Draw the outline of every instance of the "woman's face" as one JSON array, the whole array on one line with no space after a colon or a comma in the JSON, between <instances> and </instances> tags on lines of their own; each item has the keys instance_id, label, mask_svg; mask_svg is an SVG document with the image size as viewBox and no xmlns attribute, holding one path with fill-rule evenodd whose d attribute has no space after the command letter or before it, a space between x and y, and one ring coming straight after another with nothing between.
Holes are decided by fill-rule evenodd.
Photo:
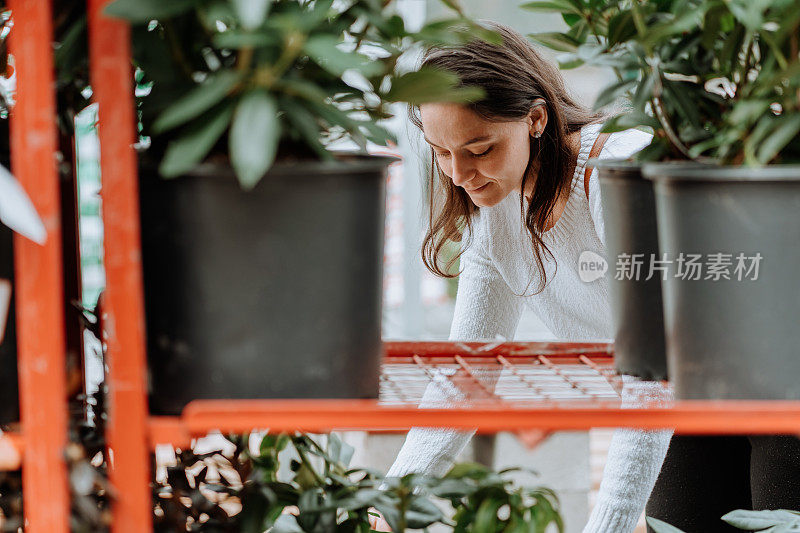
<instances>
[{"instance_id":1,"label":"woman's face","mask_svg":"<svg viewBox=\"0 0 800 533\"><path fill-rule=\"evenodd\" d=\"M509 122L498 122L485 120L466 106L452 103L428 103L420 106L420 116L426 141L431 145L440 169L455 185L463 188L478 207L487 207L497 204L513 191L520 189L523 175L528 163L530 150L529 137L535 131L542 131L546 122L546 114L542 108L535 108L525 119Z\"/></svg>"}]
</instances>

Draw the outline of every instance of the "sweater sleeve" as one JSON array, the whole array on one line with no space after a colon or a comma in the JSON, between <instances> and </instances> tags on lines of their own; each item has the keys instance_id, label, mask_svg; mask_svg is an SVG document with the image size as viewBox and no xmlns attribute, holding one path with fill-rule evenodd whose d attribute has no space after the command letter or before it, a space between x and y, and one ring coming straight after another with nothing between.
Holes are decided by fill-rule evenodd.
<instances>
[{"instance_id":1,"label":"sweater sleeve","mask_svg":"<svg viewBox=\"0 0 800 533\"><path fill-rule=\"evenodd\" d=\"M596 504L582 533L629 533L633 531L655 484L668 449L672 434L672 430L656 431L646 431L623 428L614 431L607 459ZM672 400L672 393L656 382L641 381L631 376L623 376L622 408L636 407L644 402L668 402Z\"/></svg>"},{"instance_id":2,"label":"sweater sleeve","mask_svg":"<svg viewBox=\"0 0 800 533\"><path fill-rule=\"evenodd\" d=\"M449 336L450 341L503 340L512 340L519 322L523 303L520 297L513 294L491 260L483 251L479 242L473 242L461 256L461 267L453 319ZM476 431L462 431L444 428L412 428L407 435L404 443L387 475L393 477L415 472L438 476L445 474ZM419 408L438 408L450 406L465 398L440 373L428 384ZM484 384L492 390L499 376L478 374Z\"/></svg>"}]
</instances>

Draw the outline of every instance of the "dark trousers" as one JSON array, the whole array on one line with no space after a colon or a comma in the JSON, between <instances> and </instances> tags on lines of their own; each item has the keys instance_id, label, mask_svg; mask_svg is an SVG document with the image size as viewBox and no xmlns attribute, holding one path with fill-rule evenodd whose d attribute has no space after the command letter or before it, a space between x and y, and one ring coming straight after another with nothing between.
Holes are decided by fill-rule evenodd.
<instances>
[{"instance_id":1,"label":"dark trousers","mask_svg":"<svg viewBox=\"0 0 800 533\"><path fill-rule=\"evenodd\" d=\"M792 436L689 436L673 435L663 466L646 507L646 515L666 522L688 533L742 532L720 520L721 516L735 509L783 509L800 510L800 440Z\"/></svg>"}]
</instances>

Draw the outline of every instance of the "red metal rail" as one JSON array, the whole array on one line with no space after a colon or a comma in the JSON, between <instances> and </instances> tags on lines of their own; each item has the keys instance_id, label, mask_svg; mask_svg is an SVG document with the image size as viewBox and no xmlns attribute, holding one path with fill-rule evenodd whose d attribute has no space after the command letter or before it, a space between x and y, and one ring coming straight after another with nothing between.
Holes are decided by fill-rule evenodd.
<instances>
[{"instance_id":1,"label":"red metal rail","mask_svg":"<svg viewBox=\"0 0 800 533\"><path fill-rule=\"evenodd\" d=\"M800 402L752 401L695 401L671 402L657 396L668 397L668 384L646 383L648 399L641 399L635 406L622 407L619 395L623 387L622 379L614 373L611 345L599 343L514 343L388 342L382 367L381 396L378 400L279 399L271 400L208 400L191 402L180 417L152 417L149 426L151 446L168 443L178 447L187 447L192 439L216 430L227 432L244 432L256 428L284 431L326 432L333 430L404 431L415 426L475 429L481 433L533 430L584 430L594 427L630 427L646 429L672 429L685 434L741 434L800 433ZM420 410L419 403L428 387L437 387L451 395L461 396L447 407L433 405ZM630 392L642 383L628 383Z\"/></svg>"},{"instance_id":2,"label":"red metal rail","mask_svg":"<svg viewBox=\"0 0 800 533\"><path fill-rule=\"evenodd\" d=\"M106 315L109 406L107 440L113 459L110 466L110 480L117 489L117 496L113 501L114 518L111 529L116 533L145 533L151 530L152 503L149 486L150 472L146 430L147 421L145 341L138 198L137 161L133 146L137 129L134 117L133 80L130 47L130 32L127 24L104 16L101 11L107 0L88 0L91 78L94 99L98 104L98 132L101 141L102 215L104 226L106 285L104 296Z\"/></svg>"},{"instance_id":3,"label":"red metal rail","mask_svg":"<svg viewBox=\"0 0 800 533\"><path fill-rule=\"evenodd\" d=\"M59 182L57 167L56 103L54 89L51 3L46 0L10 0L9 7L13 10L15 27L11 34L10 51L16 59L17 97L10 124L11 132L12 169L29 196L42 219L47 233L45 245L40 246L18 235L14 237L21 423L25 449L22 472L27 532L56 533L68 531L69 497L66 466L63 455L67 437L67 406L65 356L66 349L62 263Z\"/></svg>"},{"instance_id":4,"label":"red metal rail","mask_svg":"<svg viewBox=\"0 0 800 533\"><path fill-rule=\"evenodd\" d=\"M227 432L244 432L259 428L277 432L301 430L320 433L335 430L347 430L405 432L411 427L446 427L466 430L477 429L479 433L494 433L502 431L543 430L548 432L562 430L586 430L596 427L625 427L645 429L673 429L682 434L717 435L734 434L800 434L800 401L681 401L670 407L620 408L618 404L569 405L544 407L491 405L437 409L383 406L368 400L224 400L215 402L205 401L191 404L182 417L154 417L149 420L150 445L170 444L180 448L186 448L192 439L216 430Z\"/></svg>"}]
</instances>

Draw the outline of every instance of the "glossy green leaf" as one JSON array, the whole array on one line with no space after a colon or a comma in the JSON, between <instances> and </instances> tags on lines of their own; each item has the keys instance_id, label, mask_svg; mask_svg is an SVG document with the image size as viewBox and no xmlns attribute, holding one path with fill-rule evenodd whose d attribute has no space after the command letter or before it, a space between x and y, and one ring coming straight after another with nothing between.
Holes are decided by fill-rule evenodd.
<instances>
[{"instance_id":1,"label":"glossy green leaf","mask_svg":"<svg viewBox=\"0 0 800 533\"><path fill-rule=\"evenodd\" d=\"M637 86L636 80L622 80L613 83L602 90L598 95L595 101L594 106L595 110L601 108L616 101L620 97L624 95L629 90Z\"/></svg>"},{"instance_id":2,"label":"glossy green leaf","mask_svg":"<svg viewBox=\"0 0 800 533\"><path fill-rule=\"evenodd\" d=\"M678 114L691 123L694 127L702 127L702 119L697 107L697 100L693 94L695 87L686 82L679 82L663 79L661 81L664 91L664 97L670 100Z\"/></svg>"},{"instance_id":3,"label":"glossy green leaf","mask_svg":"<svg viewBox=\"0 0 800 533\"><path fill-rule=\"evenodd\" d=\"M276 520L270 532L271 533L304 533L303 529L298 525L296 517L289 514L281 514Z\"/></svg>"},{"instance_id":4,"label":"glossy green leaf","mask_svg":"<svg viewBox=\"0 0 800 533\"><path fill-rule=\"evenodd\" d=\"M170 142L159 167L161 175L168 178L179 176L189 171L203 160L229 125L233 114L233 105L229 103L220 106L199 120L195 120L180 137Z\"/></svg>"},{"instance_id":5,"label":"glossy green leaf","mask_svg":"<svg viewBox=\"0 0 800 533\"><path fill-rule=\"evenodd\" d=\"M324 157L327 153L320 141L321 134L319 125L316 117L301 104L292 100L286 99L282 101L281 106L285 113L286 117L294 128L301 139L307 143L320 157Z\"/></svg>"},{"instance_id":6,"label":"glossy green leaf","mask_svg":"<svg viewBox=\"0 0 800 533\"><path fill-rule=\"evenodd\" d=\"M609 46L613 46L619 43L627 41L636 35L636 29L631 11L626 10L615 14L610 20L608 26L608 42Z\"/></svg>"},{"instance_id":7,"label":"glossy green leaf","mask_svg":"<svg viewBox=\"0 0 800 533\"><path fill-rule=\"evenodd\" d=\"M246 30L254 30L262 25L269 10L272 0L231 0L233 8L242 27Z\"/></svg>"},{"instance_id":8,"label":"glossy green leaf","mask_svg":"<svg viewBox=\"0 0 800 533\"><path fill-rule=\"evenodd\" d=\"M197 86L161 113L152 126L154 133L160 133L184 124L193 119L217 104L233 91L241 79L240 73L233 71L224 71L210 77L203 83Z\"/></svg>"},{"instance_id":9,"label":"glossy green leaf","mask_svg":"<svg viewBox=\"0 0 800 533\"><path fill-rule=\"evenodd\" d=\"M575 5L566 0L553 0L551 1L536 1L523 4L519 6L523 9L536 12L568 13L571 13L580 15L581 11L575 7Z\"/></svg>"},{"instance_id":10,"label":"glossy green leaf","mask_svg":"<svg viewBox=\"0 0 800 533\"><path fill-rule=\"evenodd\" d=\"M394 506L386 504L382 502L376 502L372 505L379 511L393 531L403 531L404 529L401 522L401 515L399 510Z\"/></svg>"},{"instance_id":11,"label":"glossy green leaf","mask_svg":"<svg viewBox=\"0 0 800 533\"><path fill-rule=\"evenodd\" d=\"M793 512L786 510L765 510L761 511L741 510L735 510L723 516L722 520L739 529L750 531L760 531L774 526L794 524L800 527L800 516L797 512Z\"/></svg>"},{"instance_id":12,"label":"glossy green leaf","mask_svg":"<svg viewBox=\"0 0 800 533\"><path fill-rule=\"evenodd\" d=\"M427 527L443 518L441 510L434 504L424 497L413 498L406 513L407 526L412 529L421 529Z\"/></svg>"},{"instance_id":13,"label":"glossy green leaf","mask_svg":"<svg viewBox=\"0 0 800 533\"><path fill-rule=\"evenodd\" d=\"M283 92L291 96L301 97L311 102L319 104L324 102L328 98L329 94L318 85L308 80L300 79L282 79L275 83L274 88Z\"/></svg>"},{"instance_id":14,"label":"glossy green leaf","mask_svg":"<svg viewBox=\"0 0 800 533\"><path fill-rule=\"evenodd\" d=\"M491 499L485 499L480 505L477 511L473 525L474 531L496 531L497 512L502 502Z\"/></svg>"},{"instance_id":15,"label":"glossy green leaf","mask_svg":"<svg viewBox=\"0 0 800 533\"><path fill-rule=\"evenodd\" d=\"M581 42L563 33L557 32L540 32L542 33L528 34L528 37L537 42L554 50L564 52L576 52Z\"/></svg>"},{"instance_id":16,"label":"glossy green leaf","mask_svg":"<svg viewBox=\"0 0 800 533\"><path fill-rule=\"evenodd\" d=\"M567 70L579 67L586 63L582 59L578 58L577 54L571 53L563 53L556 56L556 59L559 65L562 70Z\"/></svg>"},{"instance_id":17,"label":"glossy green leaf","mask_svg":"<svg viewBox=\"0 0 800 533\"><path fill-rule=\"evenodd\" d=\"M165 19L170 18L188 11L198 4L199 0L115 0L106 6L103 10L107 16L126 20L133 23L140 23L147 22L154 19Z\"/></svg>"},{"instance_id":18,"label":"glossy green leaf","mask_svg":"<svg viewBox=\"0 0 800 533\"><path fill-rule=\"evenodd\" d=\"M231 162L241 186L246 190L252 189L273 164L281 134L281 127L277 115L278 110L274 97L262 90L254 90L244 96L238 104L232 121L229 140Z\"/></svg>"},{"instance_id":19,"label":"glossy green leaf","mask_svg":"<svg viewBox=\"0 0 800 533\"><path fill-rule=\"evenodd\" d=\"M388 146L390 143L397 144L398 141L396 135L382 126L372 121L365 121L360 123L366 137L369 141L381 146Z\"/></svg>"},{"instance_id":20,"label":"glossy green leaf","mask_svg":"<svg viewBox=\"0 0 800 533\"><path fill-rule=\"evenodd\" d=\"M655 128L660 128L660 123L653 117L645 114L638 110L633 110L628 112L614 116L605 122L601 128L601 132L606 133L610 133L627 130L635 127L644 126L649 126Z\"/></svg>"},{"instance_id":21,"label":"glossy green leaf","mask_svg":"<svg viewBox=\"0 0 800 533\"><path fill-rule=\"evenodd\" d=\"M800 113L794 113L774 118L774 125L769 136L766 137L758 148L757 153L757 158L760 163L765 164L771 162L779 153L782 149L800 135Z\"/></svg>"},{"instance_id":22,"label":"glossy green leaf","mask_svg":"<svg viewBox=\"0 0 800 533\"><path fill-rule=\"evenodd\" d=\"M246 47L255 48L273 46L277 46L280 41L279 36L270 31L265 31L243 32L233 30L229 30L222 33L217 33L213 35L212 40L213 44L220 48L224 48L237 49Z\"/></svg>"},{"instance_id":23,"label":"glossy green leaf","mask_svg":"<svg viewBox=\"0 0 800 533\"><path fill-rule=\"evenodd\" d=\"M574 16L568 14L567 18L576 21L570 24L570 28L566 34L567 36L571 38L580 45L586 43L587 37L589 36L591 29L586 19L575 20Z\"/></svg>"},{"instance_id":24,"label":"glossy green leaf","mask_svg":"<svg viewBox=\"0 0 800 533\"><path fill-rule=\"evenodd\" d=\"M733 109L728 117L728 121L734 124L749 124L755 121L769 111L770 105L769 100L763 100L758 99L754 100L745 100L738 102L734 105Z\"/></svg>"},{"instance_id":25,"label":"glossy green leaf","mask_svg":"<svg viewBox=\"0 0 800 533\"><path fill-rule=\"evenodd\" d=\"M304 51L319 65L327 71L336 76L340 76L349 69L355 69L368 77L381 73L383 69L380 63L371 61L365 56L357 52L346 52L339 47L340 41L337 37L330 35L311 36L304 45Z\"/></svg>"},{"instance_id":26,"label":"glossy green leaf","mask_svg":"<svg viewBox=\"0 0 800 533\"><path fill-rule=\"evenodd\" d=\"M476 88L456 88L458 80L457 75L437 69L424 68L417 71L410 72L395 78L389 91L383 95L386 100L394 102L407 102L413 104L420 104L428 102L463 102L479 100L484 94L483 90Z\"/></svg>"},{"instance_id":27,"label":"glossy green leaf","mask_svg":"<svg viewBox=\"0 0 800 533\"><path fill-rule=\"evenodd\" d=\"M733 16L746 27L753 31L759 30L764 22L764 14L773 2L773 0L730 0L727 4Z\"/></svg>"},{"instance_id":28,"label":"glossy green leaf","mask_svg":"<svg viewBox=\"0 0 800 533\"><path fill-rule=\"evenodd\" d=\"M577 57L587 63L591 63L603 53L604 47L600 45L593 43L584 43L578 47L576 54Z\"/></svg>"},{"instance_id":29,"label":"glossy green leaf","mask_svg":"<svg viewBox=\"0 0 800 533\"><path fill-rule=\"evenodd\" d=\"M652 528L655 533L684 533L683 531L660 520L651 517L647 517L646 520L648 525Z\"/></svg>"},{"instance_id":30,"label":"glossy green leaf","mask_svg":"<svg viewBox=\"0 0 800 533\"><path fill-rule=\"evenodd\" d=\"M446 475L446 478L482 477L487 475L490 471L487 467L479 463L467 462L462 462L454 465Z\"/></svg>"}]
</instances>

